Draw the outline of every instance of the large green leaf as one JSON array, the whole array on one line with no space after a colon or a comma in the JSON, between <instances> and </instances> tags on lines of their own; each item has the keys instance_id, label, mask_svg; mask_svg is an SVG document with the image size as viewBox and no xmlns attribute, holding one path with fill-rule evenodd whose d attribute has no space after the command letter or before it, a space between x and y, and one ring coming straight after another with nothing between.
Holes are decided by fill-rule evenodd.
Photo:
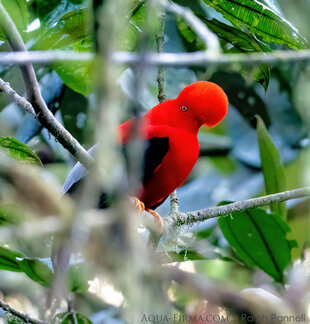
<instances>
[{"instance_id":1,"label":"large green leaf","mask_svg":"<svg viewBox=\"0 0 310 324\"><path fill-rule=\"evenodd\" d=\"M244 53L261 52L267 52L271 51L270 47L258 40L252 35L250 35L232 26L230 26L221 22L216 19L206 19L202 14L197 14L201 21L205 23L209 29L215 33L220 39L223 51L229 53L233 53L240 52ZM182 36L192 48L187 48L190 50L197 51L205 49L205 45L197 36L188 24L182 19L178 19L178 28ZM265 64L261 64L258 69L258 71L255 76L256 80L263 85L266 91L270 78L270 67Z\"/></svg>"},{"instance_id":2,"label":"large green leaf","mask_svg":"<svg viewBox=\"0 0 310 324\"><path fill-rule=\"evenodd\" d=\"M32 48L34 50L58 49L75 43L85 39L89 37L89 33L87 29L87 13L86 9L82 9L78 10L74 10L69 12L63 16L61 18L53 28L47 28L47 30Z\"/></svg>"},{"instance_id":3,"label":"large green leaf","mask_svg":"<svg viewBox=\"0 0 310 324\"><path fill-rule=\"evenodd\" d=\"M17 272L23 272L30 278L35 281L44 286L48 286L51 284L53 275L50 269L47 264L38 259L34 258L27 258L23 253L4 247L0 247L0 270L5 270Z\"/></svg>"},{"instance_id":4,"label":"large green leaf","mask_svg":"<svg viewBox=\"0 0 310 324\"><path fill-rule=\"evenodd\" d=\"M246 26L250 32L261 37L264 41L287 45L292 48L295 49L307 48L307 42L305 38L299 34L298 30L290 23L272 9L266 5L257 0L204 0L204 2L212 7L219 12L234 25L240 29Z\"/></svg>"},{"instance_id":5,"label":"large green leaf","mask_svg":"<svg viewBox=\"0 0 310 324\"><path fill-rule=\"evenodd\" d=\"M26 31L29 20L29 12L27 6L27 1L25 0L1 0L2 5L3 5L14 22L19 31L22 32ZM6 38L1 28L0 29L0 40L6 40Z\"/></svg>"},{"instance_id":6,"label":"large green leaf","mask_svg":"<svg viewBox=\"0 0 310 324\"><path fill-rule=\"evenodd\" d=\"M257 266L276 280L280 282L284 282L284 271L291 261L291 249L296 246L296 242L287 240L285 234L291 230L278 214L269 214L262 209L251 209L243 212L235 212L228 216L219 218L218 223L221 230L238 257L250 266Z\"/></svg>"},{"instance_id":7,"label":"large green leaf","mask_svg":"<svg viewBox=\"0 0 310 324\"><path fill-rule=\"evenodd\" d=\"M22 143L16 139L12 137L0 137L0 152L1 150L4 152L9 156L17 160L20 160L31 163L40 164L41 166L41 162L38 156L26 145Z\"/></svg>"},{"instance_id":8,"label":"large green leaf","mask_svg":"<svg viewBox=\"0 0 310 324\"><path fill-rule=\"evenodd\" d=\"M75 62L70 64L62 63L58 63L54 65L54 69L65 84L72 89L77 92L87 97L93 90L93 64L90 62Z\"/></svg>"},{"instance_id":9,"label":"large green leaf","mask_svg":"<svg viewBox=\"0 0 310 324\"><path fill-rule=\"evenodd\" d=\"M250 35L233 27L223 23L215 19L210 20L203 18L205 17L200 16L200 18L208 27L211 30L224 42L223 46L226 50L228 44L234 45L232 46L234 47L225 51L230 53L239 52L248 53L255 52L267 52L271 51L270 47L260 41L252 35ZM269 65L265 64L260 64L258 70L255 75L255 79L267 90L269 84L270 76L270 69Z\"/></svg>"},{"instance_id":10,"label":"large green leaf","mask_svg":"<svg viewBox=\"0 0 310 324\"><path fill-rule=\"evenodd\" d=\"M45 287L50 287L53 281L53 273L50 258L43 259L35 258L30 258L26 256L21 252L0 246L0 270L6 270L16 272L23 272L31 279L36 282ZM66 275L66 280L69 290L73 292L86 292L89 286L88 282L90 278L86 264L82 261L74 262L69 265L68 271Z\"/></svg>"},{"instance_id":11,"label":"large green leaf","mask_svg":"<svg viewBox=\"0 0 310 324\"><path fill-rule=\"evenodd\" d=\"M28 277L37 282L43 286L48 287L52 282L53 278L53 274L51 270L47 264L38 259L34 258L22 258L19 263L21 271L23 271Z\"/></svg>"},{"instance_id":12,"label":"large green leaf","mask_svg":"<svg viewBox=\"0 0 310 324\"><path fill-rule=\"evenodd\" d=\"M147 12L147 7L143 0L141 1L132 9L129 15L129 19L128 23L126 27L126 37L123 38L123 44L122 44L127 51L133 51L136 47L137 42L139 35L140 34L144 24L145 24Z\"/></svg>"},{"instance_id":13,"label":"large green leaf","mask_svg":"<svg viewBox=\"0 0 310 324\"><path fill-rule=\"evenodd\" d=\"M124 27L124 33L122 39L122 50L132 51L137 50L137 45L139 45L139 41L142 31L144 31L144 37L147 33L147 37L143 41L143 50L148 50L153 48L155 41L155 37L158 31L159 23L158 15L153 13L148 14L148 7L145 0L135 1L128 13L125 14L127 22Z\"/></svg>"},{"instance_id":14,"label":"large green leaf","mask_svg":"<svg viewBox=\"0 0 310 324\"><path fill-rule=\"evenodd\" d=\"M259 146L261 161L265 184L266 194L272 194L284 191L286 190L286 181L284 168L282 164L281 159L279 152L273 142L268 131L265 126L263 120L257 115L257 131ZM286 205L284 201L280 203L275 203L270 206L272 211L280 215L284 219L286 219Z\"/></svg>"},{"instance_id":15,"label":"large green leaf","mask_svg":"<svg viewBox=\"0 0 310 324\"><path fill-rule=\"evenodd\" d=\"M21 272L22 271L20 268L19 263L19 259L24 257L24 256L21 252L12 250L8 248L0 246L0 270L5 270L17 272Z\"/></svg>"},{"instance_id":16,"label":"large green leaf","mask_svg":"<svg viewBox=\"0 0 310 324\"><path fill-rule=\"evenodd\" d=\"M32 0L31 4L34 15L38 18L43 26L52 27L67 13L74 10L77 11L85 7L85 0Z\"/></svg>"}]
</instances>

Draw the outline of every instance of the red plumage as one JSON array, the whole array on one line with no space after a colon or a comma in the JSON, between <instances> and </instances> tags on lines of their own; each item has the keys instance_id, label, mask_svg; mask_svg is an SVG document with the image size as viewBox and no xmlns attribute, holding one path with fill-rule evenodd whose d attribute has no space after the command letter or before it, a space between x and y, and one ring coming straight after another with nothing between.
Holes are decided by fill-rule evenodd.
<instances>
[{"instance_id":1,"label":"red plumage","mask_svg":"<svg viewBox=\"0 0 310 324\"><path fill-rule=\"evenodd\" d=\"M161 138L168 138L169 146L159 164L152 170L152 174L142 183L142 187L138 197L148 208L155 208L159 205L177 188L182 185L197 161L199 153L199 146L197 136L199 128L204 125L212 127L218 124L226 115L228 108L228 102L227 97L222 89L217 85L213 83L205 81L198 81L184 88L176 99L169 100L152 108L147 114L142 117L141 128L142 138L146 140ZM122 144L128 143L132 121L129 121L119 126L120 138Z\"/></svg>"},{"instance_id":2,"label":"red plumage","mask_svg":"<svg viewBox=\"0 0 310 324\"><path fill-rule=\"evenodd\" d=\"M153 209L160 205L175 189L182 185L197 161L199 152L199 146L197 136L199 128L204 125L212 127L218 124L226 115L228 108L228 100L223 90L214 83L203 81L198 81L184 88L176 99L169 100L154 107L142 117L141 126L141 136L146 144L144 159L142 185L138 198L149 208ZM87 174L87 170L78 162L70 173L63 187L63 193L73 193L78 191L79 185ZM125 148L130 138L132 120L119 125L120 142ZM98 208L104 208L108 206L106 194L101 193L98 203ZM94 153L96 145L88 151Z\"/></svg>"}]
</instances>

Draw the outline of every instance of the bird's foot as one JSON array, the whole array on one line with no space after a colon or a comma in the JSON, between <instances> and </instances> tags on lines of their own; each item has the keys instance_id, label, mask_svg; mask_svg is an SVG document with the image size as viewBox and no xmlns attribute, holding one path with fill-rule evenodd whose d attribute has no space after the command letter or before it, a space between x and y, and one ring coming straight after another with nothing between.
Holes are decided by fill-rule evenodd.
<instances>
[{"instance_id":1,"label":"bird's foot","mask_svg":"<svg viewBox=\"0 0 310 324\"><path fill-rule=\"evenodd\" d=\"M142 212L145 211L145 206L143 202L141 201L136 197L131 197L131 198L133 201L134 205L138 210L138 211Z\"/></svg>"},{"instance_id":2,"label":"bird's foot","mask_svg":"<svg viewBox=\"0 0 310 324\"><path fill-rule=\"evenodd\" d=\"M144 203L141 201L136 197L131 197L133 201L135 207L141 212L146 212L152 216L153 216L153 220L155 224L155 226L149 226L153 229L159 234L161 234L163 231L164 226L162 218L158 213L151 209L145 207Z\"/></svg>"}]
</instances>

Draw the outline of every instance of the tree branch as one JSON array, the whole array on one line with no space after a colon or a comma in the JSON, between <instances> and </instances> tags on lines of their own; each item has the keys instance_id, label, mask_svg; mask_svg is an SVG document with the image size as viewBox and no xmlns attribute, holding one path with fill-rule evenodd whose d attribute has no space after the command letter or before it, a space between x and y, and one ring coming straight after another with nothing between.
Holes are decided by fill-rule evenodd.
<instances>
[{"instance_id":1,"label":"tree branch","mask_svg":"<svg viewBox=\"0 0 310 324\"><path fill-rule=\"evenodd\" d=\"M167 100L167 98L165 92L165 77L164 68L163 66L159 66L157 70L157 74L158 94L158 99L159 103L161 103ZM157 50L158 54L163 52L164 34L165 22L165 18L166 16L164 12L160 12L160 25L159 30L156 36L156 42Z\"/></svg>"},{"instance_id":2,"label":"tree branch","mask_svg":"<svg viewBox=\"0 0 310 324\"><path fill-rule=\"evenodd\" d=\"M195 211L183 213L178 213L172 214L167 216L164 220L165 227L164 228L165 232L169 231L170 229L184 225L191 225L198 222L201 222L208 219L228 215L237 211L243 211L249 209L263 206L268 205L272 203L285 201L298 198L306 197L310 197L310 187L306 187L278 193L250 199L233 203L226 205L216 207L212 207Z\"/></svg>"},{"instance_id":3,"label":"tree branch","mask_svg":"<svg viewBox=\"0 0 310 324\"><path fill-rule=\"evenodd\" d=\"M4 92L13 98L14 101L17 105L18 106L26 111L31 114L35 116L36 116L35 112L32 106L26 99L22 97L13 89L11 87L9 83L0 78L0 91Z\"/></svg>"},{"instance_id":4,"label":"tree branch","mask_svg":"<svg viewBox=\"0 0 310 324\"><path fill-rule=\"evenodd\" d=\"M255 53L247 54L241 53L225 54L221 54L216 57L207 56L205 51L200 51L189 53L158 53L152 52L142 55L137 53L123 52L119 51L112 54L112 60L117 63L133 66L140 63L143 58L145 64L152 66L199 66L209 64L221 65L234 64L243 64L250 65L263 63L272 64L279 62L289 62L310 61L310 48L303 50L278 50L266 53ZM48 64L58 62L85 62L95 60L95 55L91 53L85 53L79 52L54 50L56 51L42 51L0 52L0 64L21 64L31 63Z\"/></svg>"},{"instance_id":5,"label":"tree branch","mask_svg":"<svg viewBox=\"0 0 310 324\"><path fill-rule=\"evenodd\" d=\"M93 159L79 143L57 120L48 108L41 94L33 67L30 63L21 65L21 70L26 90L27 98L32 105L38 120L63 146L65 148L83 164L88 167L93 163ZM2 4L0 2L0 25L13 51L21 51L25 52L26 48L20 35L14 23Z\"/></svg>"},{"instance_id":6,"label":"tree branch","mask_svg":"<svg viewBox=\"0 0 310 324\"><path fill-rule=\"evenodd\" d=\"M5 312L13 315L19 318L25 322L25 323L40 324L48 324L48 322L36 319L33 318L14 309L7 304L2 301L0 301L0 308L4 310Z\"/></svg>"}]
</instances>

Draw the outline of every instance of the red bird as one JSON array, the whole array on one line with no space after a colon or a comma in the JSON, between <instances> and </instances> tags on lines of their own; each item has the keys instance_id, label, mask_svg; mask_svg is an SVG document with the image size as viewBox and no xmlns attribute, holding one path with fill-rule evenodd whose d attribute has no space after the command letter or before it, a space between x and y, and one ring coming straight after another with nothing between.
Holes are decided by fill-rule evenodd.
<instances>
[{"instance_id":1,"label":"red bird","mask_svg":"<svg viewBox=\"0 0 310 324\"><path fill-rule=\"evenodd\" d=\"M146 143L144 157L142 185L141 191L138 197L144 204L147 210L154 209L164 202L167 197L177 188L182 185L194 166L198 158L199 152L199 146L197 136L199 128L204 125L209 127L213 127L223 120L228 110L228 100L223 90L217 85L211 82L203 81L198 81L187 86L182 90L176 99L168 100L154 107L142 117L141 124L142 129L141 134ZM63 187L63 193L75 191L77 184L87 173L84 167L78 162L69 175ZM130 139L130 131L132 124L132 120L130 120L118 126L121 144L125 146ZM99 207L105 207L104 201ZM153 214L158 217L155 211Z\"/></svg>"}]
</instances>

